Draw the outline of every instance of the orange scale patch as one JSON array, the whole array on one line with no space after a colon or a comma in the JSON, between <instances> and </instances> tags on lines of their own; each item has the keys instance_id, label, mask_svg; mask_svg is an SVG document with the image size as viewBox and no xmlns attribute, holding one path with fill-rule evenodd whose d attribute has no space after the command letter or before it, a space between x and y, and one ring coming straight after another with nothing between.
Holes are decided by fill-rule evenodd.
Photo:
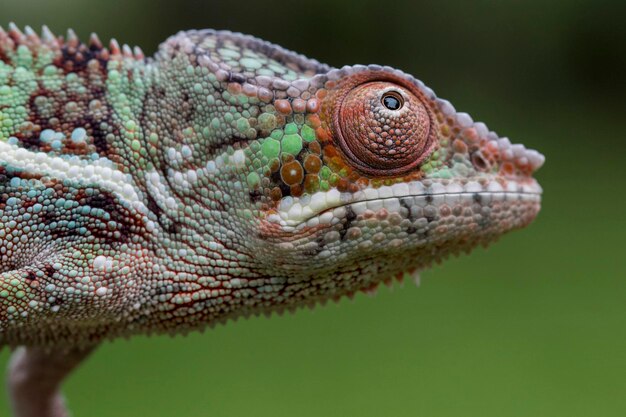
<instances>
[{"instance_id":1,"label":"orange scale patch","mask_svg":"<svg viewBox=\"0 0 626 417\"><path fill-rule=\"evenodd\" d=\"M316 129L320 127L321 125L321 121L318 114L312 114L307 116L307 121L310 126L314 129Z\"/></svg>"},{"instance_id":2,"label":"orange scale patch","mask_svg":"<svg viewBox=\"0 0 626 417\"><path fill-rule=\"evenodd\" d=\"M466 143L459 139L455 139L453 142L452 146L454 151L463 154L467 153L468 149Z\"/></svg>"},{"instance_id":3,"label":"orange scale patch","mask_svg":"<svg viewBox=\"0 0 626 417\"><path fill-rule=\"evenodd\" d=\"M278 187L274 187L270 192L270 197L274 202L279 201L282 197L282 192L280 188Z\"/></svg>"},{"instance_id":4,"label":"orange scale patch","mask_svg":"<svg viewBox=\"0 0 626 417\"><path fill-rule=\"evenodd\" d=\"M304 177L304 171L299 161L293 160L293 161L285 163L280 170L281 178L286 185L292 186L299 185L303 181Z\"/></svg>"},{"instance_id":5,"label":"orange scale patch","mask_svg":"<svg viewBox=\"0 0 626 417\"><path fill-rule=\"evenodd\" d=\"M319 176L314 174L307 174L305 177L304 184L304 188L306 192L312 194L318 191L320 187Z\"/></svg>"},{"instance_id":6,"label":"orange scale patch","mask_svg":"<svg viewBox=\"0 0 626 417\"><path fill-rule=\"evenodd\" d=\"M305 159L304 163L304 167L307 172L307 173L316 174L320 171L322 163L321 159L317 155L313 154L309 154Z\"/></svg>"},{"instance_id":7,"label":"orange scale patch","mask_svg":"<svg viewBox=\"0 0 626 417\"><path fill-rule=\"evenodd\" d=\"M515 169L514 165L510 162L504 162L501 167L500 171L504 174L509 176L514 174L515 173Z\"/></svg>"},{"instance_id":8,"label":"orange scale patch","mask_svg":"<svg viewBox=\"0 0 626 417\"><path fill-rule=\"evenodd\" d=\"M303 194L304 190L303 186L300 184L296 184L290 187L290 194L295 197L299 197Z\"/></svg>"},{"instance_id":9,"label":"orange scale patch","mask_svg":"<svg viewBox=\"0 0 626 417\"><path fill-rule=\"evenodd\" d=\"M325 143L329 142L331 140L331 136L328 131L321 126L315 129L315 133L317 138L320 142Z\"/></svg>"},{"instance_id":10,"label":"orange scale patch","mask_svg":"<svg viewBox=\"0 0 626 417\"><path fill-rule=\"evenodd\" d=\"M320 143L316 141L315 141L313 142L312 142L307 145L309 150L314 153L318 155L320 155L322 151L322 149Z\"/></svg>"},{"instance_id":11,"label":"orange scale patch","mask_svg":"<svg viewBox=\"0 0 626 417\"><path fill-rule=\"evenodd\" d=\"M462 134L465 139L471 143L475 143L479 142L480 138L475 128L473 127L470 127L463 129Z\"/></svg>"}]
</instances>

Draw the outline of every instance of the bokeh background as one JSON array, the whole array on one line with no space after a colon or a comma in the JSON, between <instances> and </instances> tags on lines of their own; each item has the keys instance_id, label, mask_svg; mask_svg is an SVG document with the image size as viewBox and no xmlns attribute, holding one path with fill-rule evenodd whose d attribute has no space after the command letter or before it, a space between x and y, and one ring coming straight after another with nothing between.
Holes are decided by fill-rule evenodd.
<instances>
[{"instance_id":1,"label":"bokeh background","mask_svg":"<svg viewBox=\"0 0 626 417\"><path fill-rule=\"evenodd\" d=\"M244 320L188 337L142 337L105 344L65 385L74 416L317 416L481 416L582 416L626 416L626 191L626 2L576 1L308 0L303 1L79 0L1 1L0 22L39 27L44 23L61 34L70 26L84 39L93 31L154 53L159 42L180 29L212 27L250 33L333 65L378 63L392 65L417 76L444 98L501 134L545 153L548 162L537 175L546 192L542 212L531 228L509 235L493 246L450 261L424 273L420 289L407 281L403 288L382 289L374 299L362 295L312 311L303 310L292 315ZM0 395L0 415L8 415L7 399ZM8 351L0 353L0 366L6 366Z\"/></svg>"}]
</instances>

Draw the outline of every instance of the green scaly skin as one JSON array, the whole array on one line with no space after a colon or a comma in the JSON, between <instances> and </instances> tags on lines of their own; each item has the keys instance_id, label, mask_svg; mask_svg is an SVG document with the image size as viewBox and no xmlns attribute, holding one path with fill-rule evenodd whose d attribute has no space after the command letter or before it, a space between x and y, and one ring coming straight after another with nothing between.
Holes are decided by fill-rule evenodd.
<instances>
[{"instance_id":1,"label":"green scaly skin","mask_svg":"<svg viewBox=\"0 0 626 417\"><path fill-rule=\"evenodd\" d=\"M414 78L395 69L375 65L334 68L249 36L209 30L181 32L166 41L153 59L114 42L106 49L94 35L88 44L81 43L71 31L65 40L44 29L41 38L28 28L23 34L13 24L8 32L0 31L0 344L30 346L33 352L86 352L103 339L148 332L182 333L234 317L300 306L375 288L381 281L429 266L432 262L492 241L507 231L528 225L539 211L541 190L531 174L544 163L541 154L511 143L455 109ZM19 416L32 415L19 409L19 395L14 395Z\"/></svg>"}]
</instances>

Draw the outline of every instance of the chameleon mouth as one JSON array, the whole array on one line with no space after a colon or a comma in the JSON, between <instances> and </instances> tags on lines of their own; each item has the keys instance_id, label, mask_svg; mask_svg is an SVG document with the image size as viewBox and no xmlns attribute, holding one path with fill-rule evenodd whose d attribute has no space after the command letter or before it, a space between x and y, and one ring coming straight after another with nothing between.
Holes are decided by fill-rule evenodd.
<instances>
[{"instance_id":1,"label":"chameleon mouth","mask_svg":"<svg viewBox=\"0 0 626 417\"><path fill-rule=\"evenodd\" d=\"M280 224L285 231L298 230L307 227L336 224L346 217L359 215L369 211L374 213L384 211L391 213L406 210L412 212L427 211L447 205L451 207L471 203L475 203L485 206L495 203L502 204L512 204L519 203L540 205L542 189L534 179L524 179L524 181L507 181L504 185L497 180L485 181L468 181L464 184L440 181L433 181L402 183L376 188L370 188L354 193L341 193L336 190L316 193L312 196L298 199L292 198L282 199L277 212L268 216L268 221Z\"/></svg>"}]
</instances>

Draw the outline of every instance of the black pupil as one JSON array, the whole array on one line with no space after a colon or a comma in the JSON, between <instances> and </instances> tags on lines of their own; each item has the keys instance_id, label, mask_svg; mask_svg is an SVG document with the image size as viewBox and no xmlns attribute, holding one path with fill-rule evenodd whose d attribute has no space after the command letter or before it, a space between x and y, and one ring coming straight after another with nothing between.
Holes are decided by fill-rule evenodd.
<instances>
[{"instance_id":1,"label":"black pupil","mask_svg":"<svg viewBox=\"0 0 626 417\"><path fill-rule=\"evenodd\" d=\"M390 110L397 110L401 107L401 103L400 100L392 95L388 95L383 97L383 103L386 108Z\"/></svg>"}]
</instances>

